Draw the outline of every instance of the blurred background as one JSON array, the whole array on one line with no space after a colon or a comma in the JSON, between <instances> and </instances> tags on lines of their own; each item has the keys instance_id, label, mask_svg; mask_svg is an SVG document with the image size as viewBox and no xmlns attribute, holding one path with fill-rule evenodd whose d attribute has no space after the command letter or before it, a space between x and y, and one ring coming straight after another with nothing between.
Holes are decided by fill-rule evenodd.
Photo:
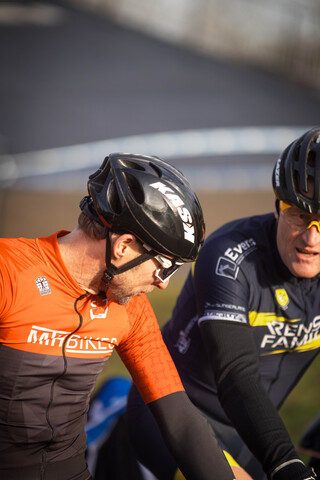
<instances>
[{"instance_id":1,"label":"blurred background","mask_svg":"<svg viewBox=\"0 0 320 480\"><path fill-rule=\"evenodd\" d=\"M108 153L119 151L160 156L177 166L189 179L198 194L204 210L208 232L230 219L273 210L273 194L271 190L271 172L277 156L285 146L309 127L320 124L320 4L318 0L159 0L124 0L4 1L0 0L0 236L34 236L49 235L59 229L73 229L76 225L81 197L85 194L88 175L95 171ZM302 428L319 409L319 360L291 395L282 413L296 441ZM154 292L150 297L161 324L167 320L188 268L174 276L166 292ZM104 375L127 374L116 358L107 364Z\"/></svg>"}]
</instances>

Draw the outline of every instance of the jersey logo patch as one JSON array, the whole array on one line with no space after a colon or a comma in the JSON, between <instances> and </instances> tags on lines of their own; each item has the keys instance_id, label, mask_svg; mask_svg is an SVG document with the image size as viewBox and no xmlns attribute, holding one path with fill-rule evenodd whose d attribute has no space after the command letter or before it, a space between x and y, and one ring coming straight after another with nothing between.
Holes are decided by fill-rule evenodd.
<instances>
[{"instance_id":1,"label":"jersey logo patch","mask_svg":"<svg viewBox=\"0 0 320 480\"><path fill-rule=\"evenodd\" d=\"M216 268L216 274L231 279L236 280L239 270L239 266L245 258L248 255L256 249L256 242L252 237L243 241L232 247L226 249L223 256L219 257Z\"/></svg>"},{"instance_id":2,"label":"jersey logo patch","mask_svg":"<svg viewBox=\"0 0 320 480\"><path fill-rule=\"evenodd\" d=\"M224 257L220 257L218 260L215 273L218 275L229 278L235 280L237 277L238 272L239 268L235 263L229 260Z\"/></svg>"},{"instance_id":3,"label":"jersey logo patch","mask_svg":"<svg viewBox=\"0 0 320 480\"><path fill-rule=\"evenodd\" d=\"M97 318L100 319L105 319L107 315L108 311L108 300L106 299L102 300L98 299L91 301L90 317L92 321L93 320Z\"/></svg>"},{"instance_id":4,"label":"jersey logo patch","mask_svg":"<svg viewBox=\"0 0 320 480\"><path fill-rule=\"evenodd\" d=\"M51 294L51 292L48 280L44 277L40 276L35 281L37 287L41 295L42 296L46 295Z\"/></svg>"},{"instance_id":5,"label":"jersey logo patch","mask_svg":"<svg viewBox=\"0 0 320 480\"><path fill-rule=\"evenodd\" d=\"M286 310L288 306L289 302L289 298L287 293L285 289L276 289L275 292L275 296L278 303L283 310Z\"/></svg>"}]
</instances>

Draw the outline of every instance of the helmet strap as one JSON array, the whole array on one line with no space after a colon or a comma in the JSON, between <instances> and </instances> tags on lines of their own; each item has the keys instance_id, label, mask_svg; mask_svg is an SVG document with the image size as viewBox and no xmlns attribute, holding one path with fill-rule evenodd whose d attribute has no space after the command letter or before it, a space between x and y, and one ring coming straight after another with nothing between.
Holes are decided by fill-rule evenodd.
<instances>
[{"instance_id":1,"label":"helmet strap","mask_svg":"<svg viewBox=\"0 0 320 480\"><path fill-rule=\"evenodd\" d=\"M147 251L139 256L119 267L117 267L111 263L111 233L109 229L106 238L106 268L103 275L102 281L108 286L111 282L115 275L117 275L126 271L152 258L156 255Z\"/></svg>"}]
</instances>

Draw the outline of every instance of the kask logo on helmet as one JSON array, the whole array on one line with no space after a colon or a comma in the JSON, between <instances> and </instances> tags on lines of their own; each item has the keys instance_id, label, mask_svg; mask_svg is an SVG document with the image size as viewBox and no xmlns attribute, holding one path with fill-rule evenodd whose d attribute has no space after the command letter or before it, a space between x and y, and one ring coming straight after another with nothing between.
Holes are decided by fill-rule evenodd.
<instances>
[{"instance_id":1,"label":"kask logo on helmet","mask_svg":"<svg viewBox=\"0 0 320 480\"><path fill-rule=\"evenodd\" d=\"M156 182L149 185L154 188L164 195L172 204L176 207L183 224L184 234L184 238L190 242L194 244L195 242L195 233L191 215L189 211L186 207L183 207L184 203L180 196L175 193L172 189L161 182Z\"/></svg>"},{"instance_id":2,"label":"kask logo on helmet","mask_svg":"<svg viewBox=\"0 0 320 480\"><path fill-rule=\"evenodd\" d=\"M280 187L280 171L281 159L280 157L277 161L275 169L275 185L276 187Z\"/></svg>"}]
</instances>

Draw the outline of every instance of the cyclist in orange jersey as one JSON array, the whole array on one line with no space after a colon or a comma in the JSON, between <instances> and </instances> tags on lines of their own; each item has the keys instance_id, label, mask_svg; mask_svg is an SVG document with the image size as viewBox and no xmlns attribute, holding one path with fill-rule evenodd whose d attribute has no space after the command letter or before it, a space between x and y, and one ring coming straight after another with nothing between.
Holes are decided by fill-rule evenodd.
<instances>
[{"instance_id":1,"label":"cyclist in orange jersey","mask_svg":"<svg viewBox=\"0 0 320 480\"><path fill-rule=\"evenodd\" d=\"M80 202L81 212L77 227L71 232L61 231L48 237L35 239L17 238L0 239L0 478L6 480L87 480L92 478L85 461L86 438L84 429L90 395L105 362L116 349L163 433L166 442L186 478L196 480L232 480L234 476L209 425L188 399L172 360L165 346L154 314L145 294L155 288L165 289L169 278L181 264L195 260L204 238L204 224L201 206L186 179L180 172L159 158L127 154L110 154L88 181L88 195Z\"/></svg>"}]
</instances>

